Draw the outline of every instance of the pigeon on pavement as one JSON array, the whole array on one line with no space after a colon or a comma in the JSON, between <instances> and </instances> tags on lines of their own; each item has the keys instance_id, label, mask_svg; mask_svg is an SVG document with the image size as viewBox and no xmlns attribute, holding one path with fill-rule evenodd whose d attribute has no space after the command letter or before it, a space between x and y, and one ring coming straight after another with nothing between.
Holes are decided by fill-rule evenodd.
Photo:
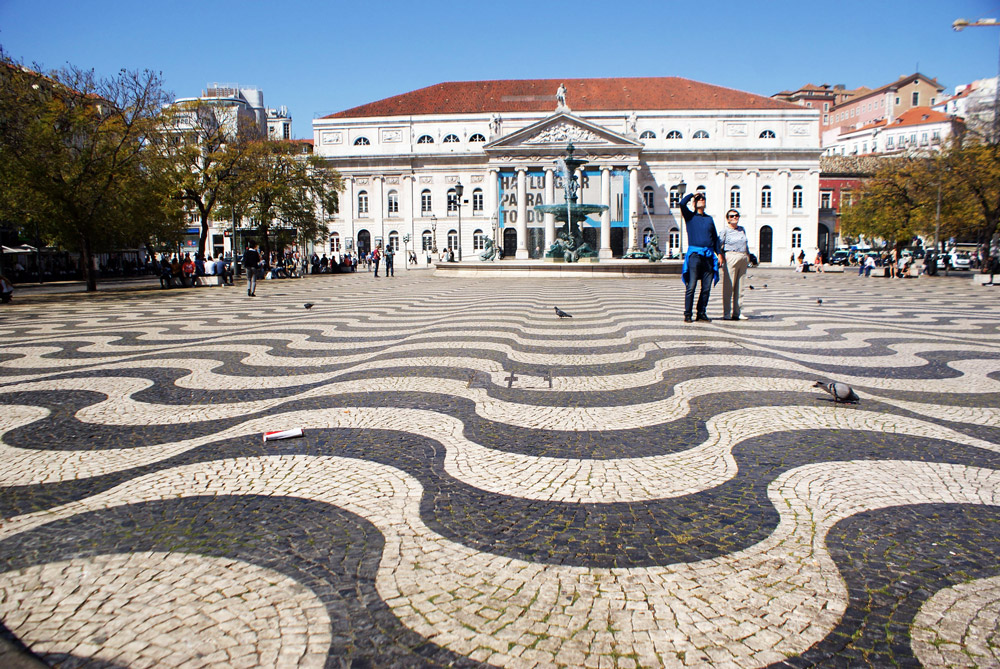
<instances>
[{"instance_id":1,"label":"pigeon on pavement","mask_svg":"<svg viewBox=\"0 0 1000 669\"><path fill-rule=\"evenodd\" d=\"M821 299L817 299L817 303L820 304L824 303L822 302L824 301L820 298Z\"/></svg>"},{"instance_id":2,"label":"pigeon on pavement","mask_svg":"<svg viewBox=\"0 0 1000 669\"><path fill-rule=\"evenodd\" d=\"M306 303L303 305L306 310L310 309L315 305L312 303Z\"/></svg>"},{"instance_id":3,"label":"pigeon on pavement","mask_svg":"<svg viewBox=\"0 0 1000 669\"><path fill-rule=\"evenodd\" d=\"M831 395L836 403L857 403L860 398L850 386L844 383L836 382L825 383L817 380L813 387L818 387L823 389Z\"/></svg>"},{"instance_id":4,"label":"pigeon on pavement","mask_svg":"<svg viewBox=\"0 0 1000 669\"><path fill-rule=\"evenodd\" d=\"M563 311L557 307L554 307L555 311L556 314L561 318L571 318L573 317L569 314Z\"/></svg>"}]
</instances>

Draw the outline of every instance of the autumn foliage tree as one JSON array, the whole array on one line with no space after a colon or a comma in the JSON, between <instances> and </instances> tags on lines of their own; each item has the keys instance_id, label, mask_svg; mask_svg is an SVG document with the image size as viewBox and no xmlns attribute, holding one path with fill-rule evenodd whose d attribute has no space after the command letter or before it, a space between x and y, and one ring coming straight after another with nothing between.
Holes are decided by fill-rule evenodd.
<instances>
[{"instance_id":1,"label":"autumn foliage tree","mask_svg":"<svg viewBox=\"0 0 1000 669\"><path fill-rule=\"evenodd\" d=\"M300 145L294 142L266 140L252 143L240 164L240 178L234 182L225 199L234 207L248 215L256 224L256 232L265 253L269 253L273 225L277 223L282 231L289 232L294 239L305 241L317 241L327 232L321 213L336 211L343 186L340 174L325 165L321 159L300 152Z\"/></svg>"},{"instance_id":2,"label":"autumn foliage tree","mask_svg":"<svg viewBox=\"0 0 1000 669\"><path fill-rule=\"evenodd\" d=\"M166 99L157 72L123 70L109 78L98 78L94 72L71 67L44 74L15 62L0 53L0 177L5 185L0 191L0 216L21 226L36 227L46 241L80 253L88 291L96 290L95 254L122 248L133 248L153 238L177 237L182 222L177 208L171 206L163 176L155 164L147 161L147 148L157 132L155 119Z\"/></svg>"},{"instance_id":3,"label":"autumn foliage tree","mask_svg":"<svg viewBox=\"0 0 1000 669\"><path fill-rule=\"evenodd\" d=\"M239 183L244 177L244 164L255 142L262 140L259 128L240 115L227 113L226 109L201 100L174 104L164 109L160 118L161 128L154 145L164 164L171 183L171 196L187 210L197 214L199 225L199 250L204 256L208 255L210 223L219 206L223 204L224 194L239 190Z\"/></svg>"}]
</instances>

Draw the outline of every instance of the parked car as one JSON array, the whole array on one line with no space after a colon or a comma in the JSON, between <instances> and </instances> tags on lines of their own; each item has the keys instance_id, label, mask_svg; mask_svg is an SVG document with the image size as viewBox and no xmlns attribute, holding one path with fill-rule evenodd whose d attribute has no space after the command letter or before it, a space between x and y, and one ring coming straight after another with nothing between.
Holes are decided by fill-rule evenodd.
<instances>
[{"instance_id":1,"label":"parked car","mask_svg":"<svg viewBox=\"0 0 1000 669\"><path fill-rule=\"evenodd\" d=\"M849 265L850 251L846 250L837 250L829 259L827 264L834 265Z\"/></svg>"},{"instance_id":2,"label":"parked car","mask_svg":"<svg viewBox=\"0 0 1000 669\"><path fill-rule=\"evenodd\" d=\"M969 254L966 252L953 252L948 255L950 268L960 270L969 270L971 265ZM937 266L940 270L945 268L945 253L937 256Z\"/></svg>"}]
</instances>

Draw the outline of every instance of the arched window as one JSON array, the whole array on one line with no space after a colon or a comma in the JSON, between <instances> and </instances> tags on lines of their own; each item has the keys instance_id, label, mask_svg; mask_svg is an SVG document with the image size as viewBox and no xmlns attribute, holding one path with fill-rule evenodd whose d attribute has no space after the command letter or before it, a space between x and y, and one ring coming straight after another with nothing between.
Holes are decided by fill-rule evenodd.
<instances>
[{"instance_id":1,"label":"arched window","mask_svg":"<svg viewBox=\"0 0 1000 669\"><path fill-rule=\"evenodd\" d=\"M339 233L333 232L330 237L330 249L332 253L339 253L341 250L341 239Z\"/></svg>"},{"instance_id":2,"label":"arched window","mask_svg":"<svg viewBox=\"0 0 1000 669\"><path fill-rule=\"evenodd\" d=\"M803 209L803 193L804 191L802 186L794 186L792 193L792 205L793 209Z\"/></svg>"},{"instance_id":3,"label":"arched window","mask_svg":"<svg viewBox=\"0 0 1000 669\"><path fill-rule=\"evenodd\" d=\"M387 214L390 216L399 215L399 203L398 192L395 190L390 190L387 195Z\"/></svg>"},{"instance_id":4,"label":"arched window","mask_svg":"<svg viewBox=\"0 0 1000 669\"><path fill-rule=\"evenodd\" d=\"M354 142L354 146L366 146L370 145L370 141L365 137L362 136L357 138Z\"/></svg>"},{"instance_id":5,"label":"arched window","mask_svg":"<svg viewBox=\"0 0 1000 669\"><path fill-rule=\"evenodd\" d=\"M431 192L428 188L421 191L421 215L428 215L432 213L432 199Z\"/></svg>"},{"instance_id":6,"label":"arched window","mask_svg":"<svg viewBox=\"0 0 1000 669\"><path fill-rule=\"evenodd\" d=\"M770 130L764 130L759 134L759 138L764 139L774 139L776 136L774 132Z\"/></svg>"},{"instance_id":7,"label":"arched window","mask_svg":"<svg viewBox=\"0 0 1000 669\"><path fill-rule=\"evenodd\" d=\"M366 191L360 191L357 196L358 216L361 217L366 217L369 212L369 198Z\"/></svg>"},{"instance_id":8,"label":"arched window","mask_svg":"<svg viewBox=\"0 0 1000 669\"><path fill-rule=\"evenodd\" d=\"M656 137L655 133L652 131L648 130L641 132L640 139L655 139Z\"/></svg>"},{"instance_id":9,"label":"arched window","mask_svg":"<svg viewBox=\"0 0 1000 669\"><path fill-rule=\"evenodd\" d=\"M739 209L741 197L740 190L739 186L733 186L730 191L730 198L729 209Z\"/></svg>"},{"instance_id":10,"label":"arched window","mask_svg":"<svg viewBox=\"0 0 1000 669\"><path fill-rule=\"evenodd\" d=\"M646 210L650 213L654 213L654 190L652 186L647 186L643 188L643 203Z\"/></svg>"},{"instance_id":11,"label":"arched window","mask_svg":"<svg viewBox=\"0 0 1000 669\"><path fill-rule=\"evenodd\" d=\"M430 230L424 230L421 235L422 241L422 251L429 252L433 249L432 233Z\"/></svg>"},{"instance_id":12,"label":"arched window","mask_svg":"<svg viewBox=\"0 0 1000 669\"><path fill-rule=\"evenodd\" d=\"M430 135L422 135L417 141L418 144L433 144L435 139Z\"/></svg>"},{"instance_id":13,"label":"arched window","mask_svg":"<svg viewBox=\"0 0 1000 669\"><path fill-rule=\"evenodd\" d=\"M802 236L801 229L797 227L792 230L791 245L793 249L802 247Z\"/></svg>"},{"instance_id":14,"label":"arched window","mask_svg":"<svg viewBox=\"0 0 1000 669\"><path fill-rule=\"evenodd\" d=\"M460 141L457 135L453 134L449 134L443 139L443 143L457 143Z\"/></svg>"},{"instance_id":15,"label":"arched window","mask_svg":"<svg viewBox=\"0 0 1000 669\"><path fill-rule=\"evenodd\" d=\"M666 135L666 139L671 140L678 140L683 138L682 133L676 130L672 130Z\"/></svg>"},{"instance_id":16,"label":"arched window","mask_svg":"<svg viewBox=\"0 0 1000 669\"><path fill-rule=\"evenodd\" d=\"M457 230L453 229L449 231L447 237L447 246L454 251L458 251L458 234Z\"/></svg>"},{"instance_id":17,"label":"arched window","mask_svg":"<svg viewBox=\"0 0 1000 669\"><path fill-rule=\"evenodd\" d=\"M469 138L469 142L485 142L486 140L485 136L480 133L476 133Z\"/></svg>"},{"instance_id":18,"label":"arched window","mask_svg":"<svg viewBox=\"0 0 1000 669\"><path fill-rule=\"evenodd\" d=\"M399 236L397 231L391 231L388 236L388 241L389 247L395 252L399 252Z\"/></svg>"},{"instance_id":19,"label":"arched window","mask_svg":"<svg viewBox=\"0 0 1000 669\"><path fill-rule=\"evenodd\" d=\"M481 229L478 229L473 232L473 249L476 251L480 251L484 250L485 246L485 235Z\"/></svg>"},{"instance_id":20,"label":"arched window","mask_svg":"<svg viewBox=\"0 0 1000 669\"><path fill-rule=\"evenodd\" d=\"M482 189L478 188L473 190L472 205L473 214L482 214L484 207L484 194Z\"/></svg>"},{"instance_id":21,"label":"arched window","mask_svg":"<svg viewBox=\"0 0 1000 669\"><path fill-rule=\"evenodd\" d=\"M678 208L681 197L677 186L670 187L669 196L669 208L674 209Z\"/></svg>"},{"instance_id":22,"label":"arched window","mask_svg":"<svg viewBox=\"0 0 1000 669\"><path fill-rule=\"evenodd\" d=\"M458 198L456 193L456 189L452 188L447 191L447 212L450 214L457 214L459 205Z\"/></svg>"},{"instance_id":23,"label":"arched window","mask_svg":"<svg viewBox=\"0 0 1000 669\"><path fill-rule=\"evenodd\" d=\"M761 190L761 209L767 210L771 209L771 186L764 186Z\"/></svg>"},{"instance_id":24,"label":"arched window","mask_svg":"<svg viewBox=\"0 0 1000 669\"><path fill-rule=\"evenodd\" d=\"M709 138L709 133L704 130L699 130L694 133L693 138L696 139L704 139Z\"/></svg>"}]
</instances>

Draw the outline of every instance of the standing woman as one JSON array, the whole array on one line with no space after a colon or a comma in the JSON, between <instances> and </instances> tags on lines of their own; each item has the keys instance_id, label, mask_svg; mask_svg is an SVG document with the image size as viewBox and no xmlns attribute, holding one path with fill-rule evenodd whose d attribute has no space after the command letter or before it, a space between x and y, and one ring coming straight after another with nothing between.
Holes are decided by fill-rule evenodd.
<instances>
[{"instance_id":1,"label":"standing woman","mask_svg":"<svg viewBox=\"0 0 1000 669\"><path fill-rule=\"evenodd\" d=\"M735 209L730 209L725 216L727 224L720 237L721 252L721 262L723 270L723 311L725 320L741 320L741 307L743 300L745 277L750 260L747 235L744 228L739 225L740 215Z\"/></svg>"},{"instance_id":2,"label":"standing woman","mask_svg":"<svg viewBox=\"0 0 1000 669\"><path fill-rule=\"evenodd\" d=\"M696 283L701 282L696 317L698 321L711 321L707 314L707 307L710 295L711 286L718 281L719 260L717 255L720 249L718 235L713 218L705 213L706 199L703 192L685 195L680 204L680 209L685 220L689 243L682 270L682 277L686 286L684 316L684 322L689 323L693 321L694 294ZM694 199L695 212L688 209L688 202Z\"/></svg>"}]
</instances>

